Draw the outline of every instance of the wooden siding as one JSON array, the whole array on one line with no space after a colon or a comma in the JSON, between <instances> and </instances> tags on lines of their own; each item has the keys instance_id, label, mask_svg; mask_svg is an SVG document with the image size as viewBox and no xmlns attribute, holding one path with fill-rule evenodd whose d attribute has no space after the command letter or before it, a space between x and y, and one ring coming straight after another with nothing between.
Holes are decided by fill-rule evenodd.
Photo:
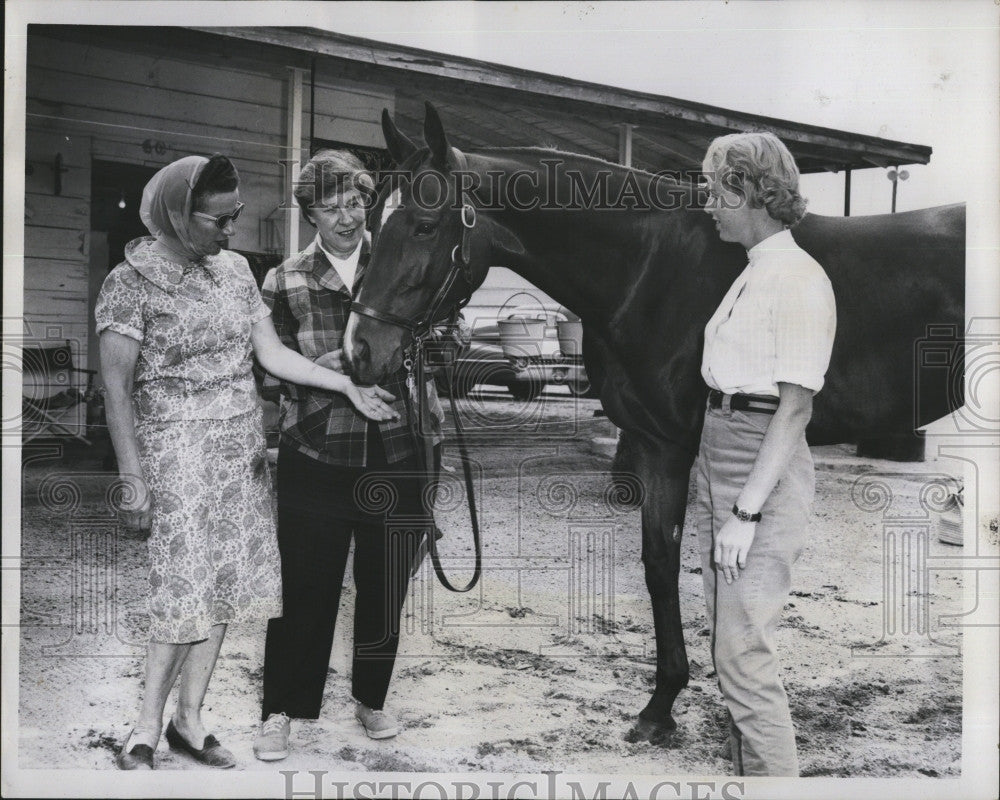
<instances>
[{"instance_id":1,"label":"wooden siding","mask_svg":"<svg viewBox=\"0 0 1000 800\"><path fill-rule=\"evenodd\" d=\"M549 120L559 120L578 133L594 122L612 132L622 123L636 124L657 138L661 133L703 152L713 137L737 131L766 129L774 132L789 146L803 172L863 168L880 160L895 164L928 163L932 148L741 112L685 100L571 79L467 58L349 36L313 28L270 27L194 28L218 37L229 45L238 38L255 43L273 54L284 50L289 58L319 58L329 62L342 61L355 79L404 86L411 95L431 95L442 92L467 104L468 119L483 128L504 127L507 116L527 107ZM680 160L652 165L657 169L686 169L692 165L686 156Z\"/></svg>"},{"instance_id":2,"label":"wooden siding","mask_svg":"<svg viewBox=\"0 0 1000 800\"><path fill-rule=\"evenodd\" d=\"M196 53L149 54L136 49L35 37L30 43L28 57L27 158L33 173L26 176L25 219L25 319L32 338L72 339L79 349L81 366L97 367L96 355L88 352L88 333L92 325L90 226L91 165L94 159L157 167L190 153L224 152L234 159L241 174L241 193L248 207L230 244L237 249L262 252L274 242L265 219L282 231L283 173L287 72L269 61L258 72L230 65L218 67ZM303 99L303 158L308 155L309 135L369 147L384 147L379 118L384 107L394 113L400 104L417 107L416 100L393 88L345 79L331 65L317 68L315 91L306 83ZM479 325L494 323L500 309L554 302L514 272L495 267L466 310L467 321ZM53 157L62 154L61 194L54 195ZM303 222L299 243L302 247L314 237L314 230ZM162 153L151 148L162 141ZM313 96L317 114L310 115Z\"/></svg>"},{"instance_id":3,"label":"wooden siding","mask_svg":"<svg viewBox=\"0 0 1000 800\"><path fill-rule=\"evenodd\" d=\"M28 127L26 136L26 159L28 169L24 210L24 334L28 339L43 340L72 339L79 350L82 367L87 365L87 292L90 177L91 173L90 140L87 136L57 134ZM62 155L61 195L54 195L56 153Z\"/></svg>"},{"instance_id":4,"label":"wooden siding","mask_svg":"<svg viewBox=\"0 0 1000 800\"><path fill-rule=\"evenodd\" d=\"M95 44L29 33L27 64L26 175L24 257L24 309L26 334L34 338L70 338L79 343L81 366L96 367L96 357L88 352L88 330L92 321L92 301L88 300L92 160L114 161L157 168L188 154L221 152L233 158L241 175L241 193L248 206L230 244L235 249L264 253L282 239L268 234L275 222L281 231L288 72L279 64L267 60L255 71L245 59L234 65L212 53L178 50L168 53L133 42ZM315 136L366 146L383 146L379 120L383 107L393 108L393 90L342 79L333 69L317 73L315 120L310 120L311 87L306 86L303 131L315 130ZM56 153L62 155L61 192L56 196L53 166ZM302 142L307 156L309 141Z\"/></svg>"}]
</instances>

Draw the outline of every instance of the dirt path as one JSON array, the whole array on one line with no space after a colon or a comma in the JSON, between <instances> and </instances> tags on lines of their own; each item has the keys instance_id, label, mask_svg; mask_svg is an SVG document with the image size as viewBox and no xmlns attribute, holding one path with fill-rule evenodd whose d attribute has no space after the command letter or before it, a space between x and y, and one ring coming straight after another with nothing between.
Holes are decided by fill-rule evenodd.
<instances>
[{"instance_id":1,"label":"dirt path","mask_svg":"<svg viewBox=\"0 0 1000 800\"><path fill-rule=\"evenodd\" d=\"M591 453L590 438L607 433L606 424L592 415L597 403L550 394L534 410L485 393L467 402L481 435L475 448L484 539L483 581L471 595L449 595L424 572L413 584L399 663L388 703L406 728L397 738L378 743L366 739L353 719L349 694L351 578L347 581L322 720L294 724L293 753L279 769L405 772L573 772L619 774L729 774L722 752L726 716L711 669L695 534L689 515L683 550L681 598L693 680L674 707L679 730L669 748L625 741L632 717L645 704L655 671L652 624L640 561L638 513L607 494L607 459ZM954 776L960 771L962 663L956 629L941 626L940 616L959 612L960 573L927 573L929 580L883 594L883 557L888 529L873 486L890 487L894 510L920 511L919 493L929 475L955 470L949 462L906 465L855 459L847 447L816 448L817 509L778 639L798 734L803 775L886 776ZM109 535L104 476L43 463L27 469L24 490L20 709L21 765L108 770L138 707L144 615L143 542ZM247 770L277 768L254 761L250 750L259 709L263 625L231 629L208 697L207 717ZM444 556L471 555L460 490L441 499ZM189 769L196 765L162 746L156 754L161 769ZM926 541L931 556L949 551L932 532ZM916 543L920 526L909 526Z\"/></svg>"}]
</instances>

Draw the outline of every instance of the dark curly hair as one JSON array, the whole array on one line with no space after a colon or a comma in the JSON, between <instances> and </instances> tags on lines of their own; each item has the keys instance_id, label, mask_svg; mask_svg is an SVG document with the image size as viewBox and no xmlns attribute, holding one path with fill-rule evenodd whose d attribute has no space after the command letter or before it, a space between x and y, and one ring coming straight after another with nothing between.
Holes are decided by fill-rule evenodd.
<instances>
[{"instance_id":1,"label":"dark curly hair","mask_svg":"<svg viewBox=\"0 0 1000 800\"><path fill-rule=\"evenodd\" d=\"M192 188L192 211L203 211L205 199L212 195L235 191L239 186L239 177L235 167L228 157L216 153L209 159L200 172L195 184Z\"/></svg>"}]
</instances>

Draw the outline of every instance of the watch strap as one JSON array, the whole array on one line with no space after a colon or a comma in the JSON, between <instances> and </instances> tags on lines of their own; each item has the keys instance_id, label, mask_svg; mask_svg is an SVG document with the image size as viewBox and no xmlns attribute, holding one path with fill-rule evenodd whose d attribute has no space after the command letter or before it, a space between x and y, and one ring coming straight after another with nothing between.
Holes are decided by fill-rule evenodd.
<instances>
[{"instance_id":1,"label":"watch strap","mask_svg":"<svg viewBox=\"0 0 1000 800\"><path fill-rule=\"evenodd\" d=\"M733 515L742 522L759 522L762 518L762 512L757 512L752 514L749 512L739 508L735 503L732 509Z\"/></svg>"}]
</instances>

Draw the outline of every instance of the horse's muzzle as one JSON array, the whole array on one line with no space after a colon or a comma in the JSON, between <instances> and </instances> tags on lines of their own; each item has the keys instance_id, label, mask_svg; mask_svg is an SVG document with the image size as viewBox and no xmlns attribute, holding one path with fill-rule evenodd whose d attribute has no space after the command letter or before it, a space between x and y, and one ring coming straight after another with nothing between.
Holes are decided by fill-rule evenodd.
<instances>
[{"instance_id":1,"label":"horse's muzzle","mask_svg":"<svg viewBox=\"0 0 1000 800\"><path fill-rule=\"evenodd\" d=\"M370 356L371 351L367 342L363 340L355 338L351 352L349 364L352 378L356 383L363 384L372 384L377 382L372 375L373 371Z\"/></svg>"},{"instance_id":2,"label":"horse's muzzle","mask_svg":"<svg viewBox=\"0 0 1000 800\"><path fill-rule=\"evenodd\" d=\"M381 384L389 378L400 366L402 362L402 354L397 346L385 360L373 360L372 351L367 341L356 337L350 364L351 376L356 383L363 385Z\"/></svg>"}]
</instances>

